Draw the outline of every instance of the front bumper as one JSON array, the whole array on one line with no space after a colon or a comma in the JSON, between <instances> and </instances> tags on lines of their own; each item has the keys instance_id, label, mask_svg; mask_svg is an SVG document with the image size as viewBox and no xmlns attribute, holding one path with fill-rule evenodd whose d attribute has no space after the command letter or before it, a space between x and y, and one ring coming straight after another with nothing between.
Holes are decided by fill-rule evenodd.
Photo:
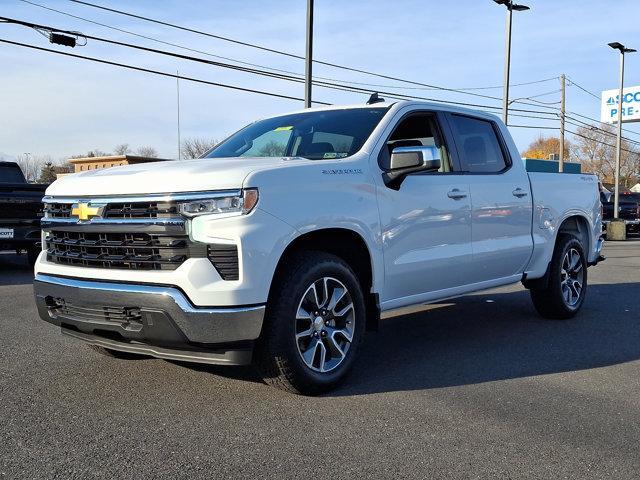
<instances>
[{"instance_id":1,"label":"front bumper","mask_svg":"<svg viewBox=\"0 0 640 480\"><path fill-rule=\"evenodd\" d=\"M260 334L265 309L264 305L213 308L205 307L194 307L185 295L178 289L173 287L83 280L39 274L34 279L34 290L39 314L42 319L61 327L63 332L90 343L121 351L146 354L155 357L204 363L235 364L246 364L251 362L252 343Z\"/></svg>"}]
</instances>

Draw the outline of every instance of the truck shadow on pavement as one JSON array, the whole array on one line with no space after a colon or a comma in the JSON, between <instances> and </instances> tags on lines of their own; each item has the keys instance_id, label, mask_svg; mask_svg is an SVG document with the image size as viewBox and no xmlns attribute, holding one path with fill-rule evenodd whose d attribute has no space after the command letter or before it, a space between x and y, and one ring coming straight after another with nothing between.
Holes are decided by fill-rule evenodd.
<instances>
[{"instance_id":1,"label":"truck shadow on pavement","mask_svg":"<svg viewBox=\"0 0 640 480\"><path fill-rule=\"evenodd\" d=\"M536 313L526 290L504 293L484 293L463 297L432 306L430 311L383 320L379 332L368 333L352 371L341 387L323 396L328 397L362 395L386 392L423 390L603 367L640 359L640 297L632 295L639 283L590 284L586 303L577 317L563 321L545 320ZM181 363L186 367L238 380L260 382L259 377L247 366L234 368Z\"/></svg>"},{"instance_id":2,"label":"truck shadow on pavement","mask_svg":"<svg viewBox=\"0 0 640 480\"><path fill-rule=\"evenodd\" d=\"M632 293L638 289L639 283L589 285L587 300L580 313L574 319L562 321L546 320L538 316L532 305L527 291L482 294L459 298L427 312L383 321L380 332L368 335L352 373L342 387L327 395L342 396L394 391L431 389L595 368L640 359L640 298Z\"/></svg>"},{"instance_id":3,"label":"truck shadow on pavement","mask_svg":"<svg viewBox=\"0 0 640 480\"><path fill-rule=\"evenodd\" d=\"M0 286L7 285L20 285L31 284L33 281L33 269L28 263L25 255L20 255L4 253L0 253Z\"/></svg>"}]
</instances>

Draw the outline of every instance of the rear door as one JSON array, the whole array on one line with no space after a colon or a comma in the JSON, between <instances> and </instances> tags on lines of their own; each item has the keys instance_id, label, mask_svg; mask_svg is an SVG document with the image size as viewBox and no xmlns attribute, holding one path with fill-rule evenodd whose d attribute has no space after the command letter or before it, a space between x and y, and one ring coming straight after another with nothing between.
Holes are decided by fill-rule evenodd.
<instances>
[{"instance_id":1,"label":"rear door","mask_svg":"<svg viewBox=\"0 0 640 480\"><path fill-rule=\"evenodd\" d=\"M519 158L512 159L507 146L496 123L486 119L452 113L447 116L455 140L462 169L465 173L470 190L472 211L472 231L473 267L470 271L470 283L489 281L508 277L522 273L531 255L533 244L531 233L532 215L532 200L528 176Z\"/></svg>"},{"instance_id":2,"label":"rear door","mask_svg":"<svg viewBox=\"0 0 640 480\"><path fill-rule=\"evenodd\" d=\"M386 139L378 158L381 169L386 170L392 149L401 146L438 146L443 164L439 172L412 174L406 177L398 190L382 186L378 196L382 231L385 271L385 287L381 298L384 308L394 308L419 301L425 293L448 289L465 284L472 256L471 243L471 208L467 178L461 172L448 147L443 134L441 113L414 111L404 116Z\"/></svg>"}]
</instances>

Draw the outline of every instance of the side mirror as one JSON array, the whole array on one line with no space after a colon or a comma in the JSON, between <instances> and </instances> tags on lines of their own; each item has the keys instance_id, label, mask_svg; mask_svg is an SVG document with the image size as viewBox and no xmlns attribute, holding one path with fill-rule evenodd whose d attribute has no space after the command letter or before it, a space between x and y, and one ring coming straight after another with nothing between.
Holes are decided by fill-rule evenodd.
<instances>
[{"instance_id":1,"label":"side mirror","mask_svg":"<svg viewBox=\"0 0 640 480\"><path fill-rule=\"evenodd\" d=\"M440 153L438 148L429 146L411 146L407 147L397 147L392 150L389 171L383 174L383 178L387 186L397 190L406 176L412 173L436 171L440 169L441 165Z\"/></svg>"}]
</instances>

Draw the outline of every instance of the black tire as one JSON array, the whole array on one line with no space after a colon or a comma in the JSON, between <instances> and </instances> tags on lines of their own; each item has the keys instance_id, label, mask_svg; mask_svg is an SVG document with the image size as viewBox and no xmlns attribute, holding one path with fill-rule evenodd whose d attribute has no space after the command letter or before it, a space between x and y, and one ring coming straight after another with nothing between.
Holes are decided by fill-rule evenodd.
<instances>
[{"instance_id":1,"label":"black tire","mask_svg":"<svg viewBox=\"0 0 640 480\"><path fill-rule=\"evenodd\" d=\"M268 303L261 337L255 349L254 363L266 384L294 393L314 395L333 389L346 376L356 357L365 331L365 304L360 283L348 264L338 257L322 252L304 252L289 259L272 292ZM347 315L351 320L335 320L344 317L332 316L331 311L336 312L337 304L330 310L321 309L320 318L337 328L339 321L344 321L344 327L349 329L353 339L340 347L347 353L334 356L330 351L335 344L335 334L331 343L326 330L311 311L308 319L297 319L298 309L309 297L305 296L314 285L325 285L324 278L330 282L335 279L334 292L344 286L349 294L345 303L354 305ZM312 334L304 338L296 339L296 333L301 334L301 323L310 322L308 329ZM307 354L312 350L310 367L303 359L303 350L307 341ZM329 371L319 370L332 362L339 362ZM315 303L329 306L329 299L318 301L316 296ZM312 342L324 344L311 349ZM335 295L325 286L329 298ZM318 370L314 370L314 360L318 361ZM322 352L330 358L326 364Z\"/></svg>"},{"instance_id":2,"label":"black tire","mask_svg":"<svg viewBox=\"0 0 640 480\"><path fill-rule=\"evenodd\" d=\"M28 263L32 268L35 264L38 256L41 250L41 249L34 245L29 247L26 249Z\"/></svg>"},{"instance_id":3,"label":"black tire","mask_svg":"<svg viewBox=\"0 0 640 480\"><path fill-rule=\"evenodd\" d=\"M125 360L137 360L147 358L146 356L138 354L128 352L124 352L110 349L95 345L90 344L88 347L101 355Z\"/></svg>"},{"instance_id":4,"label":"black tire","mask_svg":"<svg viewBox=\"0 0 640 480\"><path fill-rule=\"evenodd\" d=\"M582 243L574 236L566 234L561 234L557 241L550 265L549 276L546 288L532 288L530 292L533 303L539 314L545 318L552 319L568 319L574 317L580 309L585 299L587 288L587 263ZM579 258L579 268L582 276L574 280L581 280L581 287L577 294L577 287L567 287L568 283L573 283L572 277L573 273L564 273L570 271L563 268L563 264L566 260L567 255L577 251ZM565 278L568 282L563 285Z\"/></svg>"}]
</instances>

